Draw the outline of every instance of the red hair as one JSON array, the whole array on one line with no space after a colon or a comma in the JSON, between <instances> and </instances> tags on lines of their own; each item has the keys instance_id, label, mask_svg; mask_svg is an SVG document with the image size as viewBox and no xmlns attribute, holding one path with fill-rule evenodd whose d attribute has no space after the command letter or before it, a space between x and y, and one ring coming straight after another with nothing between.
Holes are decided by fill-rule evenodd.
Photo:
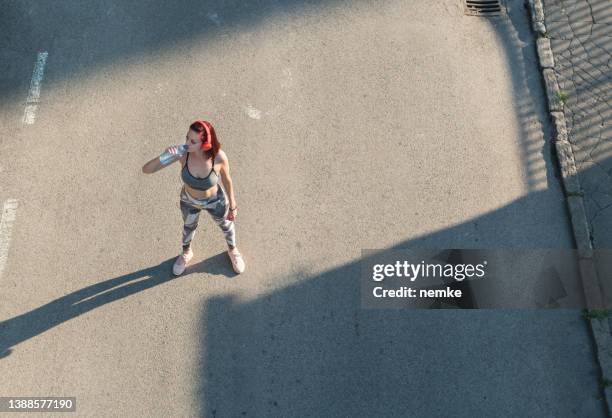
<instances>
[{"instance_id":1,"label":"red hair","mask_svg":"<svg viewBox=\"0 0 612 418\"><path fill-rule=\"evenodd\" d=\"M190 125L189 129L194 131L198 133L202 142L202 149L204 150L204 145L208 138L208 133L210 133L210 138L212 145L210 149L204 151L207 157L210 158L215 158L221 148L221 144L218 140L214 128L210 122L202 120L197 120Z\"/></svg>"}]
</instances>

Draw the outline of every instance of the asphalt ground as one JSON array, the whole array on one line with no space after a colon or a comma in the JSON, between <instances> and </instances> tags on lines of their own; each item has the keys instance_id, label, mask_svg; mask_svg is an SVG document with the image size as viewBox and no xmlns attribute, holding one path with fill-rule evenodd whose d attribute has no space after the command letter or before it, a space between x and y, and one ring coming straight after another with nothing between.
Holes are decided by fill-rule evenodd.
<instances>
[{"instance_id":1,"label":"asphalt ground","mask_svg":"<svg viewBox=\"0 0 612 418\"><path fill-rule=\"evenodd\" d=\"M364 310L360 307L358 272L362 248L572 248L572 238L550 152L550 134L532 37L522 1L508 1L509 17L488 19L464 16L460 2L398 2L150 2L5 2L1 4L0 201L18 200L4 269L0 278L0 374L0 394L7 396L76 396L78 416L584 416L605 416L588 328L576 310L499 310L455 311ZM173 279L170 268L180 249L179 172L177 164L153 175L142 175L141 166L169 145L182 142L189 122L202 116L213 123L230 160L238 204L237 239L248 269L238 277L230 269L221 232L203 215L194 240L195 257L185 276ZM40 51L48 52L34 124L22 122L36 58Z\"/></svg>"}]
</instances>

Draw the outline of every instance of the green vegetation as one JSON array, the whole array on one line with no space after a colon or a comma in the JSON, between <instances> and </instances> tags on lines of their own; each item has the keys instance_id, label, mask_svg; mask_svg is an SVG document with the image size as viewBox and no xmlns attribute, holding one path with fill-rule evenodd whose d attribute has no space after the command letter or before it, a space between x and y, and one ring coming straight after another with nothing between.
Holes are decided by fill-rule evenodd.
<instances>
[{"instance_id":1,"label":"green vegetation","mask_svg":"<svg viewBox=\"0 0 612 418\"><path fill-rule=\"evenodd\" d=\"M594 310L583 309L582 314L582 316L586 319L597 319L601 320L609 317L612 315L612 311L608 309L592 309Z\"/></svg>"},{"instance_id":2,"label":"green vegetation","mask_svg":"<svg viewBox=\"0 0 612 418\"><path fill-rule=\"evenodd\" d=\"M565 105L568 98L567 94L565 92L561 91L559 91L558 93L557 91L557 96L561 102Z\"/></svg>"}]
</instances>

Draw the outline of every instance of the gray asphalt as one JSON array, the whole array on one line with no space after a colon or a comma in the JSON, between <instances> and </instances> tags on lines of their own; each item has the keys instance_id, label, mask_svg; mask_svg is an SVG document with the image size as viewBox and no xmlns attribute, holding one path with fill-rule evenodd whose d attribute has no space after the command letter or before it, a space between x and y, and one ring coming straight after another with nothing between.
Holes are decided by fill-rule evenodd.
<instances>
[{"instance_id":1,"label":"gray asphalt","mask_svg":"<svg viewBox=\"0 0 612 418\"><path fill-rule=\"evenodd\" d=\"M19 200L6 267L0 278L0 396L76 396L78 416L464 416L605 417L598 373L586 324L575 310L408 311L360 309L359 264L363 248L573 248L560 182L551 162L550 133L532 38L522 1L508 1L510 16L497 19L466 17L458 1L314 2L142 2L133 6L111 0L100 2L0 2L0 79L0 201ZM248 267L240 277L232 274L221 233L204 216L194 239L194 263L180 279L171 277L171 266L180 249L179 172L177 165L147 177L139 169L168 145L181 142L189 123L200 116L212 121L230 160L238 201L237 240ZM35 124L21 123L34 63L38 51L49 51Z\"/></svg>"}]
</instances>

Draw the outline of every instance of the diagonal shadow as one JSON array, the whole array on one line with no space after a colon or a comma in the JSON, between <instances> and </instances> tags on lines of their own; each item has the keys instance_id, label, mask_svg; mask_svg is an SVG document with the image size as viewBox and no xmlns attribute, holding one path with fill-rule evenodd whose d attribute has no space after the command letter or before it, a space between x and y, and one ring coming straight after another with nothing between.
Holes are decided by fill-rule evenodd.
<instances>
[{"instance_id":1,"label":"diagonal shadow","mask_svg":"<svg viewBox=\"0 0 612 418\"><path fill-rule=\"evenodd\" d=\"M298 274L291 278L296 284L245 303L239 302L231 296L214 298L204 303L201 321L201 361L199 386L200 416L213 417L256 416L463 416L533 416L607 416L605 402L590 402L589 397L602 396L597 384L599 371L593 362L592 345L587 355L578 339L591 344L585 324L566 318L579 315L575 312L556 310L546 312L499 310L475 311L442 310L436 311L362 310L359 291L360 261L352 262L314 276ZM547 113L533 39L525 14L511 14L508 19L491 20L504 49L515 93L514 108L519 127L519 148L523 158L529 194L499 209L449 228L404 241L391 249L417 248L562 248L572 234L568 223L560 226L550 208L554 200L565 213L565 201L558 192L560 184L551 142L552 132ZM576 394L575 384L579 381L587 387L583 398ZM572 326L572 336L581 335L576 340L568 338L568 326Z\"/></svg>"},{"instance_id":2,"label":"diagonal shadow","mask_svg":"<svg viewBox=\"0 0 612 418\"><path fill-rule=\"evenodd\" d=\"M559 175L555 165L550 126L547 122L546 103L544 99L540 75L537 69L537 58L534 40L523 4L519 1L508 2L509 12L507 16L493 17L487 20L491 27L495 29L495 33L502 46L508 67L512 85L514 109L519 129L518 136L519 150L523 164L528 190L532 191L551 184L558 183Z\"/></svg>"},{"instance_id":3,"label":"diagonal shadow","mask_svg":"<svg viewBox=\"0 0 612 418\"><path fill-rule=\"evenodd\" d=\"M540 318L505 312L462 312L460 317L453 312L421 312L361 311L354 278L358 276L358 261L314 277L305 282L247 304L236 304L231 297L212 299L204 308L201 345L206 367L200 370L199 399L205 416L242 416L257 411L259 416L305 416L356 415L439 416L451 409L459 416L481 410L495 416L500 412L492 407L505 402L509 394L524 401L510 405L518 414L537 401L529 389L536 385L546 385L566 379L551 354L557 346L571 345L557 329L548 328L543 314ZM559 242L533 234L551 200L549 191L534 192L536 185L552 179L550 157L532 137L548 126L533 126L533 114L541 115L542 101L529 102L541 95L525 62L533 61L533 44L516 52L517 43L513 27L498 25L511 69L523 65L522 70L511 74L516 93L515 109L522 129L521 137L531 193L500 209L450 228L406 241L394 248L427 247L462 248L561 245L570 234L569 229L555 230ZM140 19L142 26L123 24L134 32L122 34L104 50L92 52L88 60L47 79L51 84L78 72L94 71L97 67L134 54L151 52L198 34L214 37L218 30L214 24L200 25L213 2L202 3L194 14L190 3L181 2L170 5L116 6L131 9L128 19ZM163 264L79 290L80 296L66 296L27 313L0 323L0 353L67 320L107 303L172 279L167 272L172 260L166 260ZM114 29L103 8L111 3L85 4L74 2L64 4L47 25L57 28L57 37L70 36L76 51L86 51L97 40ZM263 2L249 3L227 2L219 14L231 22L243 22L246 28L261 21L267 13L285 7L301 7L298 2ZM45 34L33 16L26 27L32 32L23 44L28 47ZM90 24L94 28L81 39L60 27L59 21L67 27ZM1 24L17 25L35 2L19 3L23 13ZM560 388L548 388L562 399L559 408L567 406L571 397ZM1 97L9 97L17 89L0 82ZM577 362L564 352L562 358L571 373ZM514 331L492 337L486 330L496 328ZM539 335L531 335L532 321L538 321ZM514 357L500 355L509 346L514 347ZM508 379L508 370L518 371L519 379ZM520 370L548 370L535 376ZM143 29L154 24L160 29L153 33ZM559 228L551 215L546 226ZM536 352L534 357L522 357L521 352ZM77 12L84 16L82 24L76 18ZM149 277L136 283L128 283L142 277ZM462 404L452 403L463 396ZM542 155L546 164L540 165Z\"/></svg>"},{"instance_id":4,"label":"diagonal shadow","mask_svg":"<svg viewBox=\"0 0 612 418\"><path fill-rule=\"evenodd\" d=\"M183 0L168 2L149 0L134 2L125 2L110 0L92 0L86 1L66 0L50 3L28 0L17 2L0 2L0 27L4 29L0 41L0 102L24 101L37 51L48 51L51 59L57 59L62 62L45 75L45 85L50 88L72 78L80 78L100 71L104 66L116 65L145 56L155 55L165 50L174 50L183 43L197 39L209 44L228 34L253 30L275 16L285 17L300 10L313 9L341 2L333 0L310 0L306 2L297 0L262 0L245 2L234 0L219 2L208 0L201 1Z\"/></svg>"},{"instance_id":5,"label":"diagonal shadow","mask_svg":"<svg viewBox=\"0 0 612 418\"><path fill-rule=\"evenodd\" d=\"M587 330L576 310L439 310L361 309L360 268L367 258L359 259L313 276L300 273L279 281L295 283L248 302L238 301L230 295L207 300L202 307L198 394L201 417L273 416L473 416L476 410L483 416L566 416L568 411L577 410L575 387L561 382L581 381L588 396L597 397L598 372L590 353L584 354L583 343L589 340ZM530 208L538 207L550 198L545 191L533 192L499 209L452 227L404 241L388 249L431 248L474 248L563 247L568 230L559 230L559 225L551 220L549 225L556 230L559 241L543 238L533 226L542 222L529 216ZM585 416L606 416L602 402L593 402ZM542 400L533 387L540 386L548 397ZM572 327L571 335L580 338L568 339L568 326ZM522 278L513 277L518 287ZM507 399L523 399L508 404ZM534 411L534 405L542 405L542 409Z\"/></svg>"},{"instance_id":6,"label":"diagonal shadow","mask_svg":"<svg viewBox=\"0 0 612 418\"><path fill-rule=\"evenodd\" d=\"M101 306L177 279L171 272L172 266L174 262L174 258L162 262L158 265L97 283L78 290L18 316L0 322L0 358L10 355L13 347L24 341L41 334L52 328ZM196 273L207 273L229 277L236 276L227 265L227 256L224 252L187 267L185 272L180 278Z\"/></svg>"}]
</instances>

